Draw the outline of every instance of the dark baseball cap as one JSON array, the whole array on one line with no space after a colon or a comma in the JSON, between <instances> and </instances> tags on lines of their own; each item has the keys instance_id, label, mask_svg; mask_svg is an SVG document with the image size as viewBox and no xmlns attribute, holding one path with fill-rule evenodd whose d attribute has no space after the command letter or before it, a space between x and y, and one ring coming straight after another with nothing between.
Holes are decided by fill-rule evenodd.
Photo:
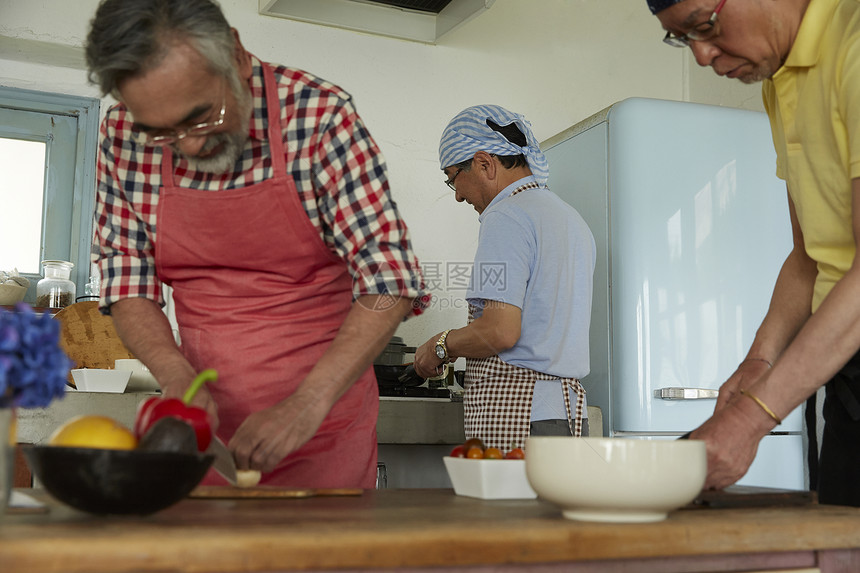
<instances>
[{"instance_id":1,"label":"dark baseball cap","mask_svg":"<svg viewBox=\"0 0 860 573\"><path fill-rule=\"evenodd\" d=\"M647 0L648 6L652 14L656 14L661 11L683 0Z\"/></svg>"}]
</instances>

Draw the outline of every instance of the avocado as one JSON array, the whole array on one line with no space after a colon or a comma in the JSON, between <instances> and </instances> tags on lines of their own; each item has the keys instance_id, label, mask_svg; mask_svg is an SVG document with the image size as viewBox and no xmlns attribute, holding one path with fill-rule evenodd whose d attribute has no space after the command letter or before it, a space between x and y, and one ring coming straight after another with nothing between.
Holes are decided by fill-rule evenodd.
<instances>
[{"instance_id":1,"label":"avocado","mask_svg":"<svg viewBox=\"0 0 860 573\"><path fill-rule=\"evenodd\" d=\"M187 423L177 418L165 417L154 423L139 441L138 449L151 451L176 452L194 454L198 452L196 435L193 428Z\"/></svg>"}]
</instances>

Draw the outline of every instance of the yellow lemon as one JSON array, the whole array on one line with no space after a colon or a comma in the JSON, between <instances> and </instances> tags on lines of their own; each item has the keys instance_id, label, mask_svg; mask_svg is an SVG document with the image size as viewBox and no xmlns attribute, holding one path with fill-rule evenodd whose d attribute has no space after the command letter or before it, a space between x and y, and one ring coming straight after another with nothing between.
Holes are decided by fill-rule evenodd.
<instances>
[{"instance_id":1,"label":"yellow lemon","mask_svg":"<svg viewBox=\"0 0 860 573\"><path fill-rule=\"evenodd\" d=\"M48 443L53 446L76 447L105 449L126 450L134 449L137 445L137 439L129 429L113 419L105 416L91 415L84 415L72 418L55 430L50 437Z\"/></svg>"}]
</instances>

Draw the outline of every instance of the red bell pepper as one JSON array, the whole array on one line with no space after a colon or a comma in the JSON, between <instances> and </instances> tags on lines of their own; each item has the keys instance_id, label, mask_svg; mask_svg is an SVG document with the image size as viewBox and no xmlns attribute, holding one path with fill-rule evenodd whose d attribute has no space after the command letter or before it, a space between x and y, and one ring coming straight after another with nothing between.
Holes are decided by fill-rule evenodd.
<instances>
[{"instance_id":1,"label":"red bell pepper","mask_svg":"<svg viewBox=\"0 0 860 573\"><path fill-rule=\"evenodd\" d=\"M208 415L205 409L189 405L199 389L205 382L217 380L217 372L211 368L199 373L181 399L173 398L152 397L140 402L134 426L134 432L139 440L157 420L166 417L174 417L189 424L195 431L199 451L206 451L211 441L212 433Z\"/></svg>"}]
</instances>

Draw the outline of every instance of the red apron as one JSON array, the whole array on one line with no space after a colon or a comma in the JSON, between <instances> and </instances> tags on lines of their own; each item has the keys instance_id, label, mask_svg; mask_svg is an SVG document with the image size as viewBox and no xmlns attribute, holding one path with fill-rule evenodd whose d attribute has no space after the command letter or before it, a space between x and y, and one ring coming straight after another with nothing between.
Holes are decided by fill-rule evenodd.
<instances>
[{"instance_id":1,"label":"red apron","mask_svg":"<svg viewBox=\"0 0 860 573\"><path fill-rule=\"evenodd\" d=\"M280 123L281 111L272 68L263 63L268 117L268 135L274 178L247 187L213 192L177 187L174 181L172 151L163 147L162 179L157 216L156 268L160 280L171 286L184 354L197 371L214 367L219 373L218 381L206 386L218 405L220 425L217 433L226 443L248 415L279 403L294 392L331 343L352 306L352 281L345 263L327 248L304 210L292 178L288 176ZM378 412L378 388L371 366L337 402L313 438L282 461L274 471L263 476L261 483L292 487L375 487L377 458L376 423ZM212 471L203 483L225 483Z\"/></svg>"}]
</instances>

